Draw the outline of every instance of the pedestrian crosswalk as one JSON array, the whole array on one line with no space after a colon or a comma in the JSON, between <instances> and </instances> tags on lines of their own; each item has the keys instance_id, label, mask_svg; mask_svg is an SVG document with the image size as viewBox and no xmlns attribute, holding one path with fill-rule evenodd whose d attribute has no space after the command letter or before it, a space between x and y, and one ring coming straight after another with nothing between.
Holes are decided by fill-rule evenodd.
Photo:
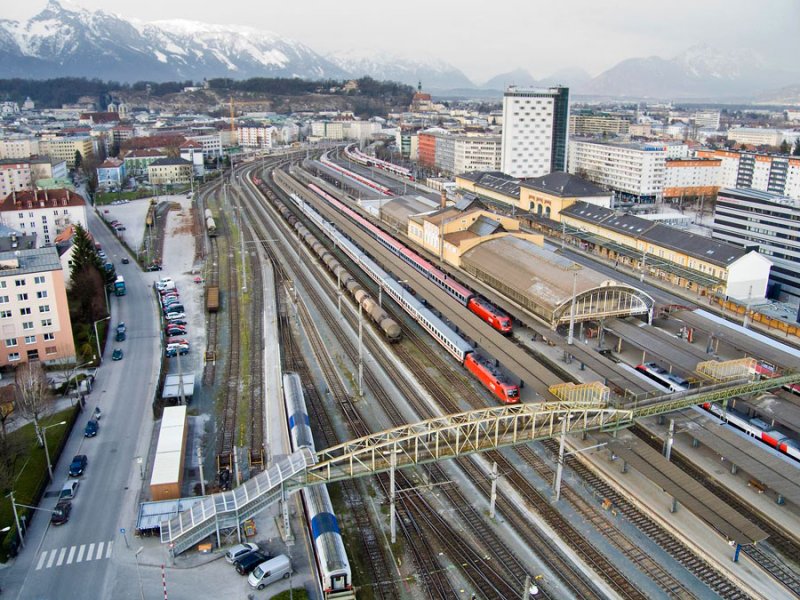
<instances>
[{"instance_id":1,"label":"pedestrian crosswalk","mask_svg":"<svg viewBox=\"0 0 800 600\"><path fill-rule=\"evenodd\" d=\"M39 557L35 568L38 570L64 566L82 562L102 560L110 558L112 553L113 541L101 542L82 544L42 551Z\"/></svg>"}]
</instances>

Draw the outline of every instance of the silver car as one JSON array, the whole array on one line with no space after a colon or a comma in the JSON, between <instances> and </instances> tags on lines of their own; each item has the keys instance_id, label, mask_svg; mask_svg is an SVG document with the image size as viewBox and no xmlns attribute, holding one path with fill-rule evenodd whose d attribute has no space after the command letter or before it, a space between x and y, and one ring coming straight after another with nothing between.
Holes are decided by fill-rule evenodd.
<instances>
[{"instance_id":1,"label":"silver car","mask_svg":"<svg viewBox=\"0 0 800 600\"><path fill-rule=\"evenodd\" d=\"M253 552L260 550L260 547L254 543L247 542L233 546L227 551L225 557L228 563L232 564L237 560Z\"/></svg>"}]
</instances>

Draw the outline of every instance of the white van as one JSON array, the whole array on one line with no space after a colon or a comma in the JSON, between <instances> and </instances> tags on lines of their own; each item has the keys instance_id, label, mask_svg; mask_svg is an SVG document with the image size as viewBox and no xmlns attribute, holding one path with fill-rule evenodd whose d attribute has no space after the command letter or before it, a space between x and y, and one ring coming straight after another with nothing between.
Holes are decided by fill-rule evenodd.
<instances>
[{"instance_id":1,"label":"white van","mask_svg":"<svg viewBox=\"0 0 800 600\"><path fill-rule=\"evenodd\" d=\"M279 555L269 560L262 563L252 571L248 577L248 582L250 586L259 590L276 581L282 578L288 578L292 570L289 558L285 555Z\"/></svg>"}]
</instances>

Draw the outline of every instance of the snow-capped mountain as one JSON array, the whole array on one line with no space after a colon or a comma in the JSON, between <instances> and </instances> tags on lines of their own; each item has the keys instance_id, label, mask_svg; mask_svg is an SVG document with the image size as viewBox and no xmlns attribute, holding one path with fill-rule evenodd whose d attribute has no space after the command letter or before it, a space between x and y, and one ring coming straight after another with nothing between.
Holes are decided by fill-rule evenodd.
<instances>
[{"instance_id":1,"label":"snow-capped mountain","mask_svg":"<svg viewBox=\"0 0 800 600\"><path fill-rule=\"evenodd\" d=\"M562 85L572 88L585 83L592 78L584 71L578 68L566 69L559 70L551 75L539 80L535 79L527 70L520 68L510 72L501 74L494 77L481 86L485 89L503 90L510 85L515 85L519 87L548 87L556 85Z\"/></svg>"},{"instance_id":2,"label":"snow-capped mountain","mask_svg":"<svg viewBox=\"0 0 800 600\"><path fill-rule=\"evenodd\" d=\"M62 76L88 76L121 81L148 80L176 80L221 77L243 78L261 76L300 77L312 79L346 77L347 73L306 46L272 33L251 28L212 25L188 21L134 22L100 10L92 12L50 0L43 11L26 22L0 20L0 78L9 76L39 78Z\"/></svg>"},{"instance_id":3,"label":"snow-capped mountain","mask_svg":"<svg viewBox=\"0 0 800 600\"><path fill-rule=\"evenodd\" d=\"M798 81L798 74L779 71L771 68L757 52L743 48L724 52L705 44L691 47L671 60L655 56L624 60L577 89L578 93L606 96L623 97L679 98L746 97L768 87L775 87Z\"/></svg>"},{"instance_id":4,"label":"snow-capped mountain","mask_svg":"<svg viewBox=\"0 0 800 600\"><path fill-rule=\"evenodd\" d=\"M421 61L399 56L395 56L383 54L378 59L374 55L363 55L355 50L337 52L330 56L331 61L354 77L368 76L378 80L387 80L401 82L415 87L421 82L424 89L429 91L456 88L471 88L475 86L464 73L450 64L440 60L429 60Z\"/></svg>"}]
</instances>

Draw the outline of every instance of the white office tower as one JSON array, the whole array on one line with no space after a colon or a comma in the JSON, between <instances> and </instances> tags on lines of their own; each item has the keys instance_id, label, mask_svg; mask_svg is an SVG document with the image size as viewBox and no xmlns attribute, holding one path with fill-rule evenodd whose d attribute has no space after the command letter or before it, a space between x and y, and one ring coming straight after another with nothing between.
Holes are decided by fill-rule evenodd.
<instances>
[{"instance_id":1,"label":"white office tower","mask_svg":"<svg viewBox=\"0 0 800 600\"><path fill-rule=\"evenodd\" d=\"M506 90L503 100L503 122L501 160L503 172L513 177L524 178L539 177L555 171L566 171L567 138L569 118L568 111L568 102L569 90L565 87L556 87L544 89L525 89L512 86Z\"/></svg>"}]
</instances>

